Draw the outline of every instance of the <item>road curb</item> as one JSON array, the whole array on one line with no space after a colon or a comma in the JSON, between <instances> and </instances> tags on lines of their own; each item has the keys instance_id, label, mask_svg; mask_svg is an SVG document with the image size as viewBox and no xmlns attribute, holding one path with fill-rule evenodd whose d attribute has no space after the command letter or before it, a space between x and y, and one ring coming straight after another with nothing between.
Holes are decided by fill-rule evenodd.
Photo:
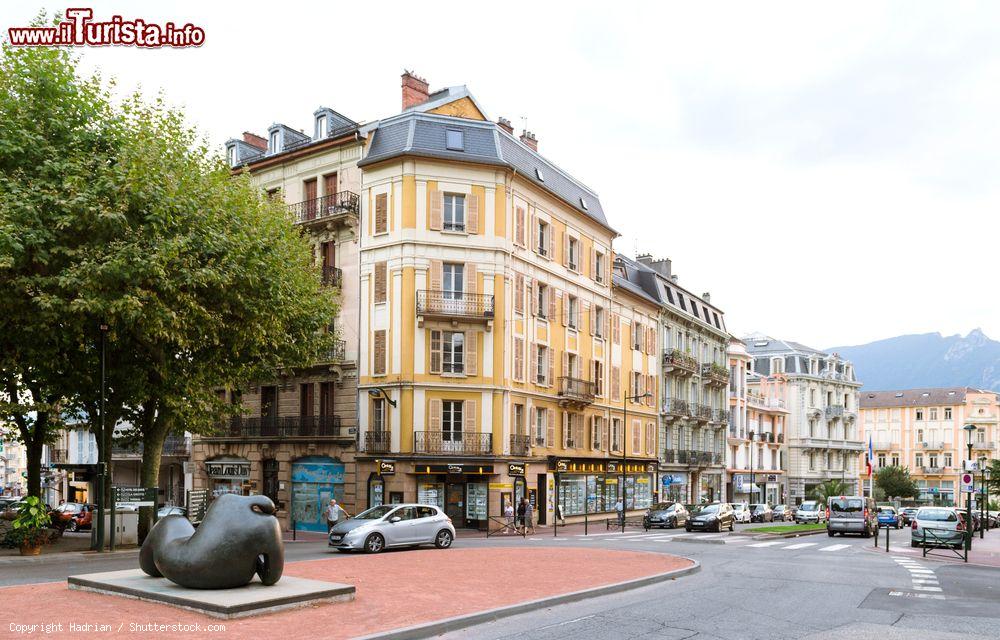
<instances>
[{"instance_id":1,"label":"road curb","mask_svg":"<svg viewBox=\"0 0 1000 640\"><path fill-rule=\"evenodd\" d=\"M138 556L139 548L120 551L99 553L91 551L79 552L70 552L47 554L36 556L6 556L0 557L0 566L44 564L48 564L70 560L94 560Z\"/></svg>"},{"instance_id":2,"label":"road curb","mask_svg":"<svg viewBox=\"0 0 1000 640\"><path fill-rule=\"evenodd\" d=\"M434 636L479 624L555 606L643 587L700 572L701 564L694 560L677 556L694 563L688 567L624 582L616 583L525 602L408 627L358 637L356 640L417 640Z\"/></svg>"}]
</instances>

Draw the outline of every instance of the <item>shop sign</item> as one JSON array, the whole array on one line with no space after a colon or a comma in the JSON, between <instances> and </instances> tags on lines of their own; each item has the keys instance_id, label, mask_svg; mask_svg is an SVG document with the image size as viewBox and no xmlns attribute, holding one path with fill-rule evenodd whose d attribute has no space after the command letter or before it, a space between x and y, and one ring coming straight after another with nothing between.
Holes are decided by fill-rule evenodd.
<instances>
[{"instance_id":1,"label":"shop sign","mask_svg":"<svg viewBox=\"0 0 1000 640\"><path fill-rule=\"evenodd\" d=\"M521 477L525 476L525 464L521 463L508 463L508 476L513 477Z\"/></svg>"},{"instance_id":2,"label":"shop sign","mask_svg":"<svg viewBox=\"0 0 1000 640\"><path fill-rule=\"evenodd\" d=\"M215 479L248 480L250 476L250 462L225 461L205 462L207 475Z\"/></svg>"},{"instance_id":3,"label":"shop sign","mask_svg":"<svg viewBox=\"0 0 1000 640\"><path fill-rule=\"evenodd\" d=\"M647 463L646 468L646 472L649 473L655 473L657 469L657 464L653 462L649 463Z\"/></svg>"},{"instance_id":4,"label":"shop sign","mask_svg":"<svg viewBox=\"0 0 1000 640\"><path fill-rule=\"evenodd\" d=\"M607 461L607 473L619 473L620 469L620 463L615 461Z\"/></svg>"},{"instance_id":5,"label":"shop sign","mask_svg":"<svg viewBox=\"0 0 1000 640\"><path fill-rule=\"evenodd\" d=\"M563 473L568 471L569 467L569 460L558 460L555 464L555 472L559 473Z\"/></svg>"},{"instance_id":6,"label":"shop sign","mask_svg":"<svg viewBox=\"0 0 1000 640\"><path fill-rule=\"evenodd\" d=\"M766 482L773 483L779 482L778 481L778 476L775 474L768 474L766 478Z\"/></svg>"},{"instance_id":7,"label":"shop sign","mask_svg":"<svg viewBox=\"0 0 1000 640\"><path fill-rule=\"evenodd\" d=\"M500 491L509 490L513 490L513 483L489 483L489 490L493 491L494 490Z\"/></svg>"},{"instance_id":8,"label":"shop sign","mask_svg":"<svg viewBox=\"0 0 1000 640\"><path fill-rule=\"evenodd\" d=\"M686 477L684 474L674 473L669 473L665 474L661 474L661 485L666 486L686 484Z\"/></svg>"},{"instance_id":9,"label":"shop sign","mask_svg":"<svg viewBox=\"0 0 1000 640\"><path fill-rule=\"evenodd\" d=\"M396 470L395 465L395 461L385 460L376 460L376 463L379 475L394 475Z\"/></svg>"},{"instance_id":10,"label":"shop sign","mask_svg":"<svg viewBox=\"0 0 1000 640\"><path fill-rule=\"evenodd\" d=\"M449 464L445 465L415 465L414 472L420 474L457 474L492 475L494 471L493 465L463 464Z\"/></svg>"},{"instance_id":11,"label":"shop sign","mask_svg":"<svg viewBox=\"0 0 1000 640\"><path fill-rule=\"evenodd\" d=\"M448 464L447 467L447 474L463 474L463 466L459 464Z\"/></svg>"}]
</instances>

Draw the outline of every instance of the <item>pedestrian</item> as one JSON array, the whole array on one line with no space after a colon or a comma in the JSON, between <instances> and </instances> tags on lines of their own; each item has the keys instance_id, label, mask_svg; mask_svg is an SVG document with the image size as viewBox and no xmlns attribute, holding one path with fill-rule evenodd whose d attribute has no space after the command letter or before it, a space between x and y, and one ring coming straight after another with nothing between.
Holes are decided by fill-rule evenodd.
<instances>
[{"instance_id":1,"label":"pedestrian","mask_svg":"<svg viewBox=\"0 0 1000 640\"><path fill-rule=\"evenodd\" d=\"M328 530L328 534L341 518L341 514L346 517L349 517L346 511L337 503L336 499L331 499L328 506L325 511Z\"/></svg>"},{"instance_id":2,"label":"pedestrian","mask_svg":"<svg viewBox=\"0 0 1000 640\"><path fill-rule=\"evenodd\" d=\"M515 529L515 533L521 533L524 527L525 523L524 519L527 502L527 500L523 500L518 504L516 512Z\"/></svg>"},{"instance_id":3,"label":"pedestrian","mask_svg":"<svg viewBox=\"0 0 1000 640\"><path fill-rule=\"evenodd\" d=\"M523 502L524 510L524 520L525 534L527 535L529 527L532 535L535 533L533 522L533 509L528 498L524 498Z\"/></svg>"},{"instance_id":4,"label":"pedestrian","mask_svg":"<svg viewBox=\"0 0 1000 640\"><path fill-rule=\"evenodd\" d=\"M625 515L624 506L622 500L619 498L614 506L618 518L619 526L624 527L625 521Z\"/></svg>"},{"instance_id":5,"label":"pedestrian","mask_svg":"<svg viewBox=\"0 0 1000 640\"><path fill-rule=\"evenodd\" d=\"M505 525L502 533L507 534L510 529L517 531L517 526L515 520L515 511L513 506L509 501L505 501L504 511L503 511L505 519Z\"/></svg>"}]
</instances>

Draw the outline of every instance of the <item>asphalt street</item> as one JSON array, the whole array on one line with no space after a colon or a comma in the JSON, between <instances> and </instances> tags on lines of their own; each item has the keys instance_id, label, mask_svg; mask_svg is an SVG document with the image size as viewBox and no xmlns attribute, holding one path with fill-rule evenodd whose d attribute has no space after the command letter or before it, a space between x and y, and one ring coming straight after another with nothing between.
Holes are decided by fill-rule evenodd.
<instances>
[{"instance_id":1,"label":"asphalt street","mask_svg":"<svg viewBox=\"0 0 1000 640\"><path fill-rule=\"evenodd\" d=\"M528 537L458 538L455 546L493 546L588 547L637 550L686 556L701 563L701 572L677 580L600 598L588 599L471 627L441 637L449 640L658 638L663 639L700 638L849 638L910 639L941 638L996 638L1000 633L1000 569L936 562L904 550L907 531L893 532L892 553L871 551L873 540L815 535L774 541L724 534L629 530L626 534L601 532L591 536L542 534ZM62 580L68 575L136 567L136 554L124 556L22 565L0 566L0 586ZM341 556L320 543L300 541L286 546L287 561ZM517 589L516 568L512 567L511 582L502 588ZM419 553L448 553L429 549ZM405 550L386 553L415 553Z\"/></svg>"}]
</instances>

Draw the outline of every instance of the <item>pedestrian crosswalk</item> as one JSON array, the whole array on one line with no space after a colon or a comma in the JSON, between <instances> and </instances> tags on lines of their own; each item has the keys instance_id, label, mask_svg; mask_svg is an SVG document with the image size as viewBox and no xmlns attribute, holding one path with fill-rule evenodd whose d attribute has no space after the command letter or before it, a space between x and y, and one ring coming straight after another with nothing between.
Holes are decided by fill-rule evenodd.
<instances>
[{"instance_id":1,"label":"pedestrian crosswalk","mask_svg":"<svg viewBox=\"0 0 1000 640\"><path fill-rule=\"evenodd\" d=\"M817 542L807 542L800 539L761 540L746 536L732 536L727 533L712 534L677 532L619 532L600 533L588 535L580 534L558 539L568 541L604 543L665 543L675 541L700 541L737 545L749 548L764 548L773 550L835 552L841 552L856 546L851 544L824 544Z\"/></svg>"}]
</instances>

